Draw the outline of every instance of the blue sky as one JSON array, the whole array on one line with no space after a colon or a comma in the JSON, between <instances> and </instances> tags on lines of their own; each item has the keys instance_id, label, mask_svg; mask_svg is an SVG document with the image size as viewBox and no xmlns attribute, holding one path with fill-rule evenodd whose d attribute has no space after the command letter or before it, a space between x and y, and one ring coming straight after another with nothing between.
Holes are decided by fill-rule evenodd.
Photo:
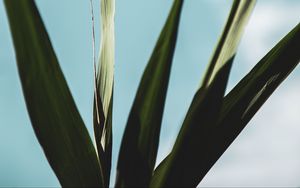
<instances>
[{"instance_id":1,"label":"blue sky","mask_svg":"<svg viewBox=\"0 0 300 188\"><path fill-rule=\"evenodd\" d=\"M299 84L300 74L298 67L274 94L206 176L200 186L300 186L300 181L297 176L300 172L300 115ZM36 139L27 114L16 66L12 43L4 8L2 0L0 6L0 66L0 84L1 88L0 101L0 186L58 186L59 184L46 159ZM158 159L159 162L170 150L193 95L198 86L215 45L221 32L231 5L231 1L211 0L188 0L184 5L172 71L163 122ZM159 1L161 0L142 1L138 0L122 1L116 0L116 51L113 131L114 135L113 168L112 175L114 179L119 146L126 121L140 78L171 6L172 0ZM92 136L92 103L93 99L91 29L89 2L80 0L51 1L43 0L35 0L38 6L48 31L62 68L74 98L88 129ZM260 59L290 30L299 22L300 14L300 0L266 0L258 2L245 32L235 61L230 79L229 88L233 87L251 68ZM99 2L94 0L96 15L99 15ZM97 29L97 46L99 46L100 36L99 29ZM99 16L95 20L99 23Z\"/></svg>"}]
</instances>

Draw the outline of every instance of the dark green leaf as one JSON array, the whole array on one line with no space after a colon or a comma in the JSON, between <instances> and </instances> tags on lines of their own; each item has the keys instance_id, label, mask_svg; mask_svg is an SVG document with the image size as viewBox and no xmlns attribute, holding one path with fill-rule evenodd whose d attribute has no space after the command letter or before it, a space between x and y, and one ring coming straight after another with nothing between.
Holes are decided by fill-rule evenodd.
<instances>
[{"instance_id":1,"label":"dark green leaf","mask_svg":"<svg viewBox=\"0 0 300 188\"><path fill-rule=\"evenodd\" d=\"M166 23L161 33L151 57L142 78L130 113L121 146L118 164L118 173L116 187L127 187L136 186L143 187L148 186L155 164L158 146L160 130L169 79L173 55L175 48L178 29L183 0L175 0L173 6Z\"/></svg>"},{"instance_id":2,"label":"dark green leaf","mask_svg":"<svg viewBox=\"0 0 300 188\"><path fill-rule=\"evenodd\" d=\"M76 187L80 186L87 187L94 186L103 187L102 176L100 172L99 164L95 150L83 121L77 109L59 65L48 36L35 4L33 0L4 0L13 37L17 60L18 68L27 107L35 133L41 145L50 164L58 178L62 186L69 186Z\"/></svg>"},{"instance_id":3,"label":"dark green leaf","mask_svg":"<svg viewBox=\"0 0 300 188\"><path fill-rule=\"evenodd\" d=\"M210 146L207 141L210 133L217 121L222 104L222 101L226 87L231 67L236 51L238 45L245 26L252 11L255 3L255 1L242 1L236 0L233 5L226 25L211 61L207 72L200 88L196 93L187 114L175 144L171 153L155 173L150 186L157 187L172 187L176 186L189 187L195 187L202 179L209 169L206 168L206 162L210 157L206 155L206 151Z\"/></svg>"},{"instance_id":4,"label":"dark green leaf","mask_svg":"<svg viewBox=\"0 0 300 188\"><path fill-rule=\"evenodd\" d=\"M213 160L217 160L239 134L259 109L275 90L293 70L300 61L300 23L295 28L280 41L257 65L244 77L224 99L221 115L215 132L217 139L213 140L211 144L212 148L219 148L217 149L210 149L209 154Z\"/></svg>"}]
</instances>

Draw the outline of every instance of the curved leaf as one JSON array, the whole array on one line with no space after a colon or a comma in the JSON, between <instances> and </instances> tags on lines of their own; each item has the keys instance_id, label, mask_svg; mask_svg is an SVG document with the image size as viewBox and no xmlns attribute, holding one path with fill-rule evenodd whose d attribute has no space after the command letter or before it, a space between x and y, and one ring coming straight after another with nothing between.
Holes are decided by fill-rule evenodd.
<instances>
[{"instance_id":1,"label":"curved leaf","mask_svg":"<svg viewBox=\"0 0 300 188\"><path fill-rule=\"evenodd\" d=\"M45 28L39 14L36 6L33 0L4 0L9 20L16 52L18 68L27 107L33 128L38 139L50 164L59 180L62 186L77 186L87 187L94 186L103 187L102 177L99 166L95 150L85 126L77 109L57 60Z\"/></svg>"},{"instance_id":2,"label":"curved leaf","mask_svg":"<svg viewBox=\"0 0 300 188\"><path fill-rule=\"evenodd\" d=\"M158 170L155 173L151 183L151 187L172 187L176 186L187 187L196 187L208 171L206 164L209 157L206 152L209 147L211 147L207 141L209 138L210 132L216 123L222 106L222 102L228 79L232 63L242 34L249 17L254 7L256 1L254 0L245 1L241 0L235 0L233 5L224 30L210 63L202 84L200 88L196 93L194 97L184 121L181 129L171 153L163 164L159 166Z\"/></svg>"},{"instance_id":3,"label":"curved leaf","mask_svg":"<svg viewBox=\"0 0 300 188\"><path fill-rule=\"evenodd\" d=\"M300 55L299 51L300 47L300 24L299 24L290 32L261 60L259 62L226 96L223 103L221 114L222 114L218 122L218 125L215 132L218 138L212 143L212 147L219 148L218 150L213 150L209 151L212 158L218 159L222 154L239 134L259 109L270 96L299 63L300 59Z\"/></svg>"},{"instance_id":4,"label":"curved leaf","mask_svg":"<svg viewBox=\"0 0 300 188\"><path fill-rule=\"evenodd\" d=\"M109 183L111 167L112 139L112 119L113 97L114 68L114 24L115 4L115 0L101 0L101 38L100 51L99 66L96 77L95 83L96 87L95 97L94 104L94 130L98 153L99 158L103 172L105 180L106 187L108 187Z\"/></svg>"},{"instance_id":5,"label":"curved leaf","mask_svg":"<svg viewBox=\"0 0 300 188\"><path fill-rule=\"evenodd\" d=\"M148 186L155 164L158 146L160 130L167 90L172 62L176 41L183 0L175 0L173 6L166 23L161 33L151 57L146 68L141 81L130 113L122 142L119 157L118 166L117 187L129 187L136 186L143 187Z\"/></svg>"}]
</instances>

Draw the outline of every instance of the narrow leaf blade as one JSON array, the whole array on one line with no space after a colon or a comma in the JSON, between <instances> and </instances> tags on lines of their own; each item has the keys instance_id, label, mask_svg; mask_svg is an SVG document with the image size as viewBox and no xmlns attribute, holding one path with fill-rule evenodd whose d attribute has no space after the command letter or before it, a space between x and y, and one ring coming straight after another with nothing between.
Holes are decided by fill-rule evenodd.
<instances>
[{"instance_id":1,"label":"narrow leaf blade","mask_svg":"<svg viewBox=\"0 0 300 188\"><path fill-rule=\"evenodd\" d=\"M264 103L299 63L300 59L300 55L299 51L300 47L300 24L299 24L290 32L269 52L257 64L225 97L222 108L222 114L218 122L216 133L217 133L218 140L212 143L214 146L220 150L211 150L209 155L217 160L239 134L251 119Z\"/></svg>"},{"instance_id":2,"label":"narrow leaf blade","mask_svg":"<svg viewBox=\"0 0 300 188\"><path fill-rule=\"evenodd\" d=\"M99 164L94 147L84 124L77 109L57 60L45 28L39 14L36 6L33 0L4 0L15 46L18 68L27 107L33 128L38 139L50 164L58 178L62 186L94 186L103 187L102 180L102 176L99 169Z\"/></svg>"},{"instance_id":3,"label":"narrow leaf blade","mask_svg":"<svg viewBox=\"0 0 300 188\"><path fill-rule=\"evenodd\" d=\"M232 8L225 27L218 44L213 55L202 83L202 87L207 87L214 78L217 73L221 68L227 64L230 64L235 56L238 46L246 25L254 7L256 2L255 0L246 1L242 0L235 0L232 6Z\"/></svg>"},{"instance_id":4,"label":"narrow leaf blade","mask_svg":"<svg viewBox=\"0 0 300 188\"><path fill-rule=\"evenodd\" d=\"M206 143L208 146L205 151L205 162L202 167L206 172L210 169L226 150L247 124L259 109L275 90L299 63L300 59L299 49L300 47L300 23L295 28L280 41L256 66L246 75L228 95L224 98L220 117L217 124L207 134ZM163 165L158 168L158 172L165 170ZM168 163L168 159L164 162L164 163Z\"/></svg>"},{"instance_id":5,"label":"narrow leaf blade","mask_svg":"<svg viewBox=\"0 0 300 188\"><path fill-rule=\"evenodd\" d=\"M130 113L121 146L118 164L118 170L117 187L126 187L137 186L142 187L149 186L150 179L153 171L156 159L161 124L164 107L168 85L172 62L174 52L175 48L179 23L183 0L175 0L174 3L164 27L157 42L154 50L146 68L141 81Z\"/></svg>"},{"instance_id":6,"label":"narrow leaf blade","mask_svg":"<svg viewBox=\"0 0 300 188\"><path fill-rule=\"evenodd\" d=\"M114 69L114 52L115 48L114 39L114 24L115 4L115 0L101 0L101 34L100 55L98 64L99 66L96 77L96 90L94 104L94 128L95 138L97 146L99 158L104 176L106 185L108 188L109 184L111 166L112 140L112 119L113 97Z\"/></svg>"},{"instance_id":7,"label":"narrow leaf blade","mask_svg":"<svg viewBox=\"0 0 300 188\"><path fill-rule=\"evenodd\" d=\"M222 104L222 101L226 87L232 63L242 34L249 17L254 7L255 1L242 1L236 0L234 2L224 30L215 52L210 63L202 84L200 88L196 93L193 100L171 153L155 172L154 176L151 183L151 186L156 187L172 187L174 186L193 187L197 186L209 169L204 168L209 157L205 155L208 147L210 147L207 141L212 128L216 124Z\"/></svg>"}]
</instances>

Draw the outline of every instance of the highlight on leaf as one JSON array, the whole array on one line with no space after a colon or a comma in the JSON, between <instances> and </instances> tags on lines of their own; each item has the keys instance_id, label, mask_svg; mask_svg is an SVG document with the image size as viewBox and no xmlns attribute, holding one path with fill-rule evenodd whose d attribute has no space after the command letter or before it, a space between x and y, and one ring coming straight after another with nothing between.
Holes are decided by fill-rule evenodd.
<instances>
[{"instance_id":1,"label":"highlight on leaf","mask_svg":"<svg viewBox=\"0 0 300 188\"><path fill-rule=\"evenodd\" d=\"M190 106L182 126L172 150L168 157L164 160L169 160L158 167L160 168L155 172L151 182L151 187L166 187L183 186L193 187L197 186L209 169L206 168L207 163L206 152L210 145L208 144L209 136L217 121L221 109L222 101L225 91L235 53L246 24L253 9L256 1L254 0L248 1L236 0L233 4L223 32L208 68L201 86L196 93Z\"/></svg>"},{"instance_id":2,"label":"highlight on leaf","mask_svg":"<svg viewBox=\"0 0 300 188\"><path fill-rule=\"evenodd\" d=\"M114 68L114 57L115 53L114 28L115 0L101 0L101 33L100 54L98 62L98 70L95 62L94 64L95 83L94 106L94 129L95 137L98 153L99 160L101 164L103 172L106 185L108 188L109 184L111 165L112 143L112 119L113 97Z\"/></svg>"},{"instance_id":3,"label":"highlight on leaf","mask_svg":"<svg viewBox=\"0 0 300 188\"><path fill-rule=\"evenodd\" d=\"M100 0L100 25L101 29L99 59L97 60L95 51L96 47L95 18L93 0L89 1L91 17L92 58L94 79L93 124L96 144L94 145L78 110L60 66L46 29L34 0L4 0L5 9L7 14L16 56L16 62L27 109L34 132L50 165L58 179L62 187L96 187L105 188L112 187L111 182L115 183L115 187L196 187L271 95L296 67L300 60L300 27L299 23L268 52L254 67L227 95L225 93L232 65L238 50L238 47L257 0L234 0L227 21L208 66L200 86L196 91L183 122L175 143L169 155L155 168L158 150L160 133L175 50L177 45L177 41L184 0L173 0L172 6L141 79L129 114L120 149L117 167L117 176L115 182L111 181L113 108L120 106L113 103L114 87L115 33L115 0Z\"/></svg>"}]
</instances>

